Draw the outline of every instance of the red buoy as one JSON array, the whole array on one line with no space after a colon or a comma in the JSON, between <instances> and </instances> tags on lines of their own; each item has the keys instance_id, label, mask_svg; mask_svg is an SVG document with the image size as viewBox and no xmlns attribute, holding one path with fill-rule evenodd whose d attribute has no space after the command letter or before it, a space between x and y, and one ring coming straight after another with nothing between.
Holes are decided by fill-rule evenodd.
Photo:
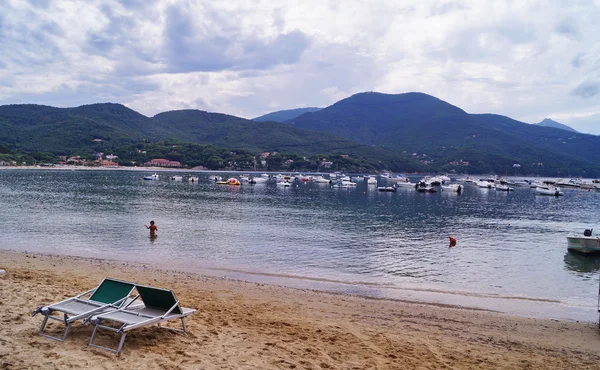
<instances>
[{"instance_id":1,"label":"red buoy","mask_svg":"<svg viewBox=\"0 0 600 370\"><path fill-rule=\"evenodd\" d=\"M451 236L449 236L450 246L451 247L455 246L457 242L456 238L455 238Z\"/></svg>"}]
</instances>

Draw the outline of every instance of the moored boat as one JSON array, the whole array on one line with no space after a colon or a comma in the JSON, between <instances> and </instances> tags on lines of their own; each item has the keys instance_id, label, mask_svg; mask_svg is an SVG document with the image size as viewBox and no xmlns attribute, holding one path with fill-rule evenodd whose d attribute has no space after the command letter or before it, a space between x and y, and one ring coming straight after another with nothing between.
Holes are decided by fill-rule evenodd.
<instances>
[{"instance_id":1,"label":"moored boat","mask_svg":"<svg viewBox=\"0 0 600 370\"><path fill-rule=\"evenodd\" d=\"M501 185L496 185L496 190L501 191L512 191L515 189L509 186L504 184L499 184Z\"/></svg>"},{"instance_id":2,"label":"moored boat","mask_svg":"<svg viewBox=\"0 0 600 370\"><path fill-rule=\"evenodd\" d=\"M561 196L565 194L557 187L553 186L542 186L540 185L535 188L536 193L539 195L556 196Z\"/></svg>"},{"instance_id":3,"label":"moored boat","mask_svg":"<svg viewBox=\"0 0 600 370\"><path fill-rule=\"evenodd\" d=\"M455 192L460 194L461 193L463 189L463 185L459 184L450 184L446 185L441 185L441 189L444 191Z\"/></svg>"},{"instance_id":4,"label":"moored boat","mask_svg":"<svg viewBox=\"0 0 600 370\"><path fill-rule=\"evenodd\" d=\"M143 177L143 180L151 181L153 180L157 180L159 179L159 175L155 173L155 174L148 176Z\"/></svg>"},{"instance_id":5,"label":"moored boat","mask_svg":"<svg viewBox=\"0 0 600 370\"><path fill-rule=\"evenodd\" d=\"M386 186L384 187L377 187L378 191L383 192L396 192L396 187L392 186Z\"/></svg>"},{"instance_id":6,"label":"moored boat","mask_svg":"<svg viewBox=\"0 0 600 370\"><path fill-rule=\"evenodd\" d=\"M567 236L567 246L568 250L583 253L600 253L600 237L593 234L593 229L586 229L583 236L579 235L573 235Z\"/></svg>"}]
</instances>

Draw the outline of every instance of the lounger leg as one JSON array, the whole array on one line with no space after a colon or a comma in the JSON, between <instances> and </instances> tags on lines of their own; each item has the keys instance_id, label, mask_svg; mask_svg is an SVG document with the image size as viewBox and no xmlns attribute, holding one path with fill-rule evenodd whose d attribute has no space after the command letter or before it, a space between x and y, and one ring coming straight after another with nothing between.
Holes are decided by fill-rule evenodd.
<instances>
[{"instance_id":1,"label":"lounger leg","mask_svg":"<svg viewBox=\"0 0 600 370\"><path fill-rule=\"evenodd\" d=\"M183 317L181 318L183 330L184 333L187 333L185 321L185 318Z\"/></svg>"},{"instance_id":2,"label":"lounger leg","mask_svg":"<svg viewBox=\"0 0 600 370\"><path fill-rule=\"evenodd\" d=\"M45 315L44 319L40 327L39 334L43 334L43 332L49 318L48 315Z\"/></svg>"},{"instance_id":3,"label":"lounger leg","mask_svg":"<svg viewBox=\"0 0 600 370\"><path fill-rule=\"evenodd\" d=\"M72 323L67 323L66 326L63 336L62 340L64 341L66 338L68 334Z\"/></svg>"},{"instance_id":4,"label":"lounger leg","mask_svg":"<svg viewBox=\"0 0 600 370\"><path fill-rule=\"evenodd\" d=\"M123 332L122 335L119 345L116 352L117 356L119 354L123 346L127 333L125 332Z\"/></svg>"},{"instance_id":5,"label":"lounger leg","mask_svg":"<svg viewBox=\"0 0 600 370\"><path fill-rule=\"evenodd\" d=\"M88 345L89 346L96 346L93 343L93 341L97 332L98 326L99 325L94 325L94 329Z\"/></svg>"}]
</instances>

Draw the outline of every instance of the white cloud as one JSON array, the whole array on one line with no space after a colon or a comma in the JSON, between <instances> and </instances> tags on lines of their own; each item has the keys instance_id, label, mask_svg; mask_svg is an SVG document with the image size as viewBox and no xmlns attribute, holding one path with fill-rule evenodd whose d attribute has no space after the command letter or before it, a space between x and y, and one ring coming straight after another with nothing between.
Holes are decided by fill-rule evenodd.
<instances>
[{"instance_id":1,"label":"white cloud","mask_svg":"<svg viewBox=\"0 0 600 370\"><path fill-rule=\"evenodd\" d=\"M243 0L215 1L203 0L146 2L137 0L47 1L12 1L0 3L0 38L3 48L0 58L0 104L29 102L61 106L108 101L123 103L147 115L173 109L195 108L251 117L273 110L307 106L325 106L356 92L372 90L393 93L420 91L431 94L473 113L492 112L535 123L548 116L568 124L585 118L585 130L600 135L600 125L593 125L599 111L600 43L596 35L600 34L600 5L599 1L464 1L418 0L395 2L348 0L311 0L282 2Z\"/></svg>"}]
</instances>

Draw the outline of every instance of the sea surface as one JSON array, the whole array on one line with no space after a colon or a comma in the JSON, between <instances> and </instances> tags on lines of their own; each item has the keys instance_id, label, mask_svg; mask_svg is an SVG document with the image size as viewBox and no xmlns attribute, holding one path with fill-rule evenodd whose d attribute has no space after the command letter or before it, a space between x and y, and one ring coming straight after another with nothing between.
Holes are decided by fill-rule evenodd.
<instances>
[{"instance_id":1,"label":"sea surface","mask_svg":"<svg viewBox=\"0 0 600 370\"><path fill-rule=\"evenodd\" d=\"M336 189L326 184L296 182L289 188L278 186L274 183L234 186L214 184L209 173L192 173L200 178L198 183L186 182L189 172L176 173L185 176L182 182L168 181L173 172L161 172L159 181L142 181L154 172L104 170L82 170L2 169L0 173L0 249L93 257L149 263L163 267L261 283L409 301L422 301L487 309L525 316L587 321L597 321L599 257L571 254L566 250L566 235L582 234L585 228L600 228L600 192L567 189L563 198L540 196L528 188L517 188L510 193L467 186L462 194L443 192L424 194L406 188L387 194L360 182L356 188ZM145 226L152 220L158 225L158 238L151 240ZM457 246L449 247L449 235L457 238ZM386 185L386 179L379 179L379 185Z\"/></svg>"}]
</instances>

